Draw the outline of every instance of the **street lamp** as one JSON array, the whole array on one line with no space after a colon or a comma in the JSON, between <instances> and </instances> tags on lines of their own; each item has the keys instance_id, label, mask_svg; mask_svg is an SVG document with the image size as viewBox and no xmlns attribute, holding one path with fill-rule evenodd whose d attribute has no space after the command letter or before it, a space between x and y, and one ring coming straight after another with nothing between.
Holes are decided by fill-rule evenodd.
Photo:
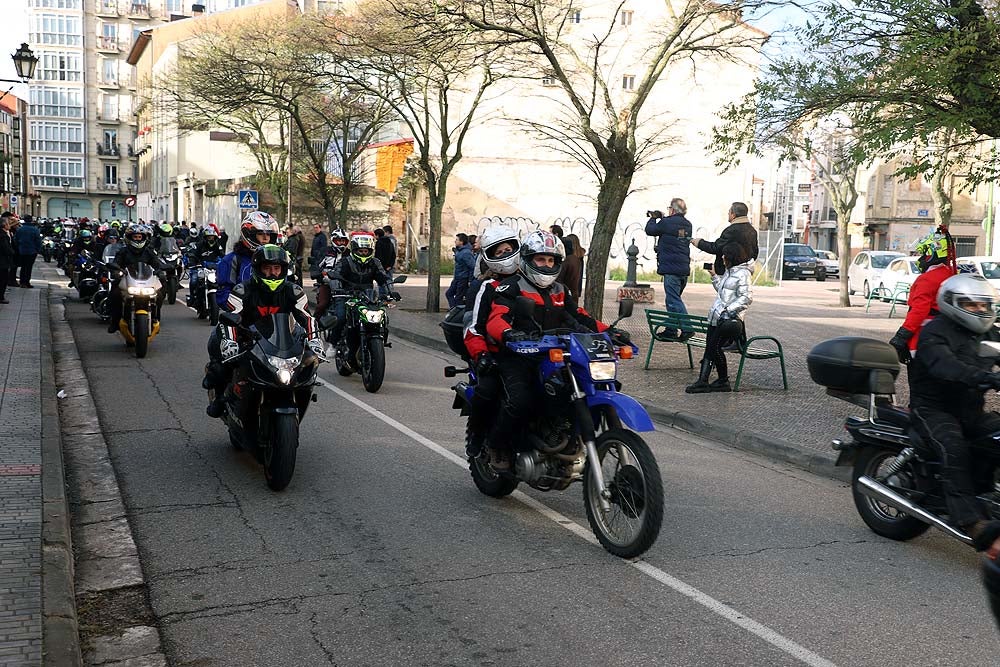
<instances>
[{"instance_id":1,"label":"street lamp","mask_svg":"<svg viewBox=\"0 0 1000 667\"><path fill-rule=\"evenodd\" d=\"M33 53L26 43L22 43L20 47L11 55L19 79L14 80L10 79L0 79L0 81L14 83L25 83L33 77L39 59ZM0 96L0 101L14 88L12 86Z\"/></svg>"},{"instance_id":2,"label":"street lamp","mask_svg":"<svg viewBox=\"0 0 1000 667\"><path fill-rule=\"evenodd\" d=\"M68 179L64 179L60 182L64 190L65 215L66 219L70 217L70 201L68 197L68 191L70 186L70 182Z\"/></svg>"},{"instance_id":3,"label":"street lamp","mask_svg":"<svg viewBox=\"0 0 1000 667\"><path fill-rule=\"evenodd\" d=\"M128 196L132 196L136 183L134 178L130 176L131 177L126 178L125 182ZM126 202L126 206L128 214L128 222L131 223L132 206L129 206Z\"/></svg>"}]
</instances>

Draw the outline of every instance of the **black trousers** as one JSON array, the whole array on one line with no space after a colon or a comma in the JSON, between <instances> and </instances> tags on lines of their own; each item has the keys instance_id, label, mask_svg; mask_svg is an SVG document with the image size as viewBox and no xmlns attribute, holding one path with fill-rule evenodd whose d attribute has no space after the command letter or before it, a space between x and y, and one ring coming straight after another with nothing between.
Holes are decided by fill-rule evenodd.
<instances>
[{"instance_id":1,"label":"black trousers","mask_svg":"<svg viewBox=\"0 0 1000 667\"><path fill-rule=\"evenodd\" d=\"M935 408L915 407L911 411L914 426L930 447L934 449L942 465L942 475L945 497L951 522L964 527L981 520L989 520L989 515L976 497L978 488L992 485L993 467L984 463L988 460L983 452L969 442L988 434L1000 431L1000 415L990 412L970 412L959 416Z\"/></svg>"},{"instance_id":2,"label":"black trousers","mask_svg":"<svg viewBox=\"0 0 1000 667\"><path fill-rule=\"evenodd\" d=\"M477 383L473 393L468 421L468 427L471 432L482 436L486 435L493 420L500 398L502 387L499 375L495 371L485 376L477 376Z\"/></svg>"},{"instance_id":3,"label":"black trousers","mask_svg":"<svg viewBox=\"0 0 1000 667\"><path fill-rule=\"evenodd\" d=\"M12 258L12 262L10 266L7 270L8 276L7 284L12 286L17 284L17 273L21 263L21 256L16 251Z\"/></svg>"},{"instance_id":4,"label":"black trousers","mask_svg":"<svg viewBox=\"0 0 1000 667\"><path fill-rule=\"evenodd\" d=\"M29 286L33 270L33 266L37 258L37 254L20 255L20 286Z\"/></svg>"},{"instance_id":5,"label":"black trousers","mask_svg":"<svg viewBox=\"0 0 1000 667\"><path fill-rule=\"evenodd\" d=\"M497 416L491 431L490 441L493 446L511 446L511 437L526 419L531 416L533 407L541 398L535 379L537 368L535 364L529 360L516 357L506 357L498 361L498 372L502 387L503 405Z\"/></svg>"},{"instance_id":6,"label":"black trousers","mask_svg":"<svg viewBox=\"0 0 1000 667\"><path fill-rule=\"evenodd\" d=\"M0 268L0 300L4 300L8 283L8 279L9 269L5 267Z\"/></svg>"},{"instance_id":7,"label":"black trousers","mask_svg":"<svg viewBox=\"0 0 1000 667\"><path fill-rule=\"evenodd\" d=\"M706 346L703 360L710 360L715 366L720 380L728 380L728 364L723 348L737 340L743 336L743 323L739 320L726 320L717 325L709 326L706 336Z\"/></svg>"}]
</instances>

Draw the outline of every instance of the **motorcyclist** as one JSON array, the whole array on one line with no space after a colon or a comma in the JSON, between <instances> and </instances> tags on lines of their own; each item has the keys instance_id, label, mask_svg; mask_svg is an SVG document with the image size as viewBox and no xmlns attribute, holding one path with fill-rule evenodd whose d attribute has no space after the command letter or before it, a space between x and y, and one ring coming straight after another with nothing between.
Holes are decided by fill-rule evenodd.
<instances>
[{"instance_id":1,"label":"motorcyclist","mask_svg":"<svg viewBox=\"0 0 1000 667\"><path fill-rule=\"evenodd\" d=\"M936 452L942 464L941 475L950 522L960 527L973 538L975 547L995 560L1000 551L1000 521L994 521L976 497L979 486L993 487L993 470L984 464L986 459L969 443L985 435L1000 432L1000 415L984 410L984 386L1000 390L1000 373L992 372L997 357L979 355L981 341L1000 342L1000 334L994 326L998 294L982 276L960 274L943 281L937 296L937 309L940 314L924 325L921 330L916 352L909 366L910 408L913 425L926 444Z\"/></svg>"},{"instance_id":2,"label":"motorcyclist","mask_svg":"<svg viewBox=\"0 0 1000 667\"><path fill-rule=\"evenodd\" d=\"M350 236L349 250L329 276L335 281L339 282L340 289L356 291L371 290L373 281L381 286L389 283L388 276L380 263L374 259L375 235L369 232L356 232ZM335 341L340 339L346 319L346 304L344 299L333 299L333 306L337 321L331 337Z\"/></svg>"},{"instance_id":3,"label":"motorcyclist","mask_svg":"<svg viewBox=\"0 0 1000 667\"><path fill-rule=\"evenodd\" d=\"M492 467L498 470L509 470L510 464L511 438L517 428L529 415L538 398L535 380L536 362L511 352L504 344L528 339L542 330L563 329L589 333L607 331L608 326L589 315L556 280L565 254L561 241L549 231L534 231L524 239L519 248L518 273L502 281L496 288L486 325L486 334L500 345L496 356L497 370L504 387L505 399L488 437ZM529 320L515 316L515 302L522 295L535 303L534 316ZM616 345L628 344L629 338L625 331L609 331Z\"/></svg>"},{"instance_id":4,"label":"motorcyclist","mask_svg":"<svg viewBox=\"0 0 1000 667\"><path fill-rule=\"evenodd\" d=\"M223 256L223 249L219 241L218 234L213 226L208 226L197 235L197 242L189 243L186 248L189 279L188 306L193 296L193 289L197 282L198 266L216 266Z\"/></svg>"},{"instance_id":5,"label":"motorcyclist","mask_svg":"<svg viewBox=\"0 0 1000 667\"><path fill-rule=\"evenodd\" d=\"M234 286L249 279L251 275L251 258L254 251L261 245L272 244L277 240L278 230L278 222L269 214L262 211L253 211L241 223L239 238L236 242L233 251L223 256L217 267L218 287L216 297L220 308L226 308L229 294Z\"/></svg>"},{"instance_id":6,"label":"motorcyclist","mask_svg":"<svg viewBox=\"0 0 1000 667\"><path fill-rule=\"evenodd\" d=\"M896 350L900 363L908 364L917 348L919 332L924 324L937 314L936 299L940 286L949 278L957 273L954 248L950 235L945 227L939 227L936 231L918 241L915 249L918 256L917 263L920 274L910 288L908 299L909 309L905 320L889 342Z\"/></svg>"},{"instance_id":7,"label":"motorcyclist","mask_svg":"<svg viewBox=\"0 0 1000 667\"><path fill-rule=\"evenodd\" d=\"M77 261L81 253L86 251L93 255L98 255L98 247L93 233L88 229L82 229L73 241L66 260L67 272L71 285L75 284Z\"/></svg>"},{"instance_id":8,"label":"motorcyclist","mask_svg":"<svg viewBox=\"0 0 1000 667\"><path fill-rule=\"evenodd\" d=\"M263 244L255 250L251 258L252 275L250 279L235 286L230 293L227 300L230 311L239 317L241 327L249 327L266 314L290 313L305 330L307 344L313 354L322 359L324 350L315 321L308 309L308 301L305 291L289 279L289 255L277 245ZM224 392L232 373L232 363L240 352L239 331L234 327L220 324L218 328L220 340L218 357L214 357L210 348L210 361L206 369L206 388L215 387L215 397L205 411L209 416L215 418L223 415L224 403Z\"/></svg>"},{"instance_id":9,"label":"motorcyclist","mask_svg":"<svg viewBox=\"0 0 1000 667\"><path fill-rule=\"evenodd\" d=\"M330 240L324 251L324 256L314 268L313 277L317 282L316 292L317 304L317 317L321 317L329 307L331 303L332 290L340 288L340 282L335 278L337 266L350 251L350 242L348 237L342 229L338 228L331 233Z\"/></svg>"},{"instance_id":10,"label":"motorcyclist","mask_svg":"<svg viewBox=\"0 0 1000 667\"><path fill-rule=\"evenodd\" d=\"M140 263L148 265L159 272L163 271L164 267L163 263L151 245L152 230L146 225L133 224L126 231L125 244L117 253L111 263L112 267L125 271L134 271ZM110 312L110 317L107 329L109 333L117 332L123 309L123 302L124 276L118 288L112 290L109 296ZM153 322L158 321L164 293L162 289L157 293L157 306L152 316Z\"/></svg>"},{"instance_id":11,"label":"motorcyclist","mask_svg":"<svg viewBox=\"0 0 1000 667\"><path fill-rule=\"evenodd\" d=\"M504 225L496 225L485 230L480 237L481 261L485 269L478 278L479 286L474 294L469 294L470 305L467 312L467 323L464 334L464 343L476 371L476 386L472 397L468 426L469 435L466 450L467 456L472 457L478 456L486 437L500 395L501 385L497 375L495 355L500 351L497 342L485 336L486 326L496 288L503 281L517 272L519 259L518 250L520 245L516 231Z\"/></svg>"}]
</instances>

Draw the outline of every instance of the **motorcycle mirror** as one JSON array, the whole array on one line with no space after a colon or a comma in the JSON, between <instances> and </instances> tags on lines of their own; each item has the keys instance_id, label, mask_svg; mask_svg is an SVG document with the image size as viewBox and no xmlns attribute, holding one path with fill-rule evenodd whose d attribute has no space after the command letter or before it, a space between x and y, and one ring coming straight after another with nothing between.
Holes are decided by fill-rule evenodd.
<instances>
[{"instance_id":1,"label":"motorcycle mirror","mask_svg":"<svg viewBox=\"0 0 1000 667\"><path fill-rule=\"evenodd\" d=\"M978 356L985 358L996 358L1000 357L1000 342L982 341L979 346Z\"/></svg>"},{"instance_id":2,"label":"motorcycle mirror","mask_svg":"<svg viewBox=\"0 0 1000 667\"><path fill-rule=\"evenodd\" d=\"M407 275L402 275L395 277L392 282L395 284L405 283L407 279Z\"/></svg>"},{"instance_id":3,"label":"motorcycle mirror","mask_svg":"<svg viewBox=\"0 0 1000 667\"><path fill-rule=\"evenodd\" d=\"M219 321L229 326L238 326L240 323L240 319L236 314L226 311L228 312L221 312L219 315Z\"/></svg>"},{"instance_id":4,"label":"motorcycle mirror","mask_svg":"<svg viewBox=\"0 0 1000 667\"><path fill-rule=\"evenodd\" d=\"M390 295L394 300L399 301L402 299L401 294L398 292L394 291L390 293Z\"/></svg>"},{"instance_id":5,"label":"motorcycle mirror","mask_svg":"<svg viewBox=\"0 0 1000 667\"><path fill-rule=\"evenodd\" d=\"M323 330L328 330L334 328L338 320L337 316L332 313L328 313L319 318L319 327Z\"/></svg>"},{"instance_id":6,"label":"motorcycle mirror","mask_svg":"<svg viewBox=\"0 0 1000 667\"><path fill-rule=\"evenodd\" d=\"M634 308L634 301L631 299L623 299L619 302L618 317L619 320L628 318L632 316Z\"/></svg>"},{"instance_id":7,"label":"motorcycle mirror","mask_svg":"<svg viewBox=\"0 0 1000 667\"><path fill-rule=\"evenodd\" d=\"M515 301L514 308L514 314L516 318L533 319L535 304L530 298L522 296L518 296Z\"/></svg>"}]
</instances>

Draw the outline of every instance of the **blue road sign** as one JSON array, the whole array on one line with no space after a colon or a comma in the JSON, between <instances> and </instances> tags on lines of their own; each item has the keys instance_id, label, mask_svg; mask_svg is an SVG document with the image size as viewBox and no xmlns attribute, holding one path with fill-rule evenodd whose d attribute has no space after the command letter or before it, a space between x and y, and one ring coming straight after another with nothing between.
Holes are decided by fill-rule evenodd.
<instances>
[{"instance_id":1,"label":"blue road sign","mask_svg":"<svg viewBox=\"0 0 1000 667\"><path fill-rule=\"evenodd\" d=\"M10 195L9 200L11 206L15 206L18 202L18 197L15 195Z\"/></svg>"},{"instance_id":2,"label":"blue road sign","mask_svg":"<svg viewBox=\"0 0 1000 667\"><path fill-rule=\"evenodd\" d=\"M240 190L238 193L238 204L240 209L248 209L255 210L259 208L259 202L258 191L254 190Z\"/></svg>"}]
</instances>

